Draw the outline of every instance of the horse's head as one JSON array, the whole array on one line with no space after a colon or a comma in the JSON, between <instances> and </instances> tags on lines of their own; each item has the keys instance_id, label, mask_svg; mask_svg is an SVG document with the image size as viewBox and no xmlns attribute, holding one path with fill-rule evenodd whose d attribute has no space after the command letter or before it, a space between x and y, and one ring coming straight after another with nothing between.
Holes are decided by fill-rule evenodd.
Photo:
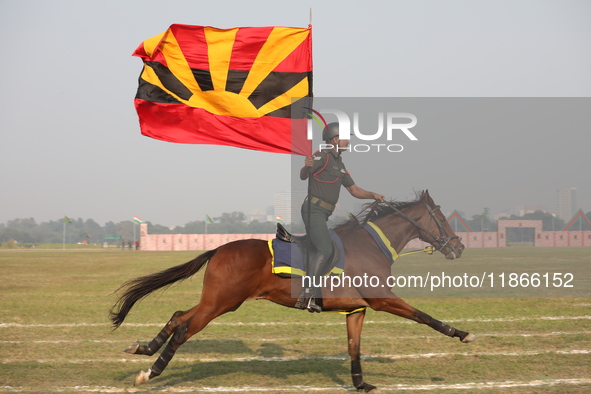
<instances>
[{"instance_id":1,"label":"horse's head","mask_svg":"<svg viewBox=\"0 0 591 394\"><path fill-rule=\"evenodd\" d=\"M448 259L459 258L465 248L460 239L451 228L439 206L435 204L427 191L423 191L413 202L397 202L393 201L377 202L366 205L365 209L367 213L361 222L355 217L334 229L338 232L344 233L358 229L368 222L372 222L389 231L390 240L401 249L411 239L418 238L432 245L436 250L441 252ZM400 225L402 221L407 221L412 231L408 231L409 227Z\"/></svg>"},{"instance_id":2,"label":"horse's head","mask_svg":"<svg viewBox=\"0 0 591 394\"><path fill-rule=\"evenodd\" d=\"M426 210L418 221L420 225L419 232L419 238L435 247L435 249L445 255L446 258L452 260L460 257L465 247L461 242L461 240L454 232L440 209L440 206L435 204L427 190L422 192L420 199Z\"/></svg>"}]
</instances>

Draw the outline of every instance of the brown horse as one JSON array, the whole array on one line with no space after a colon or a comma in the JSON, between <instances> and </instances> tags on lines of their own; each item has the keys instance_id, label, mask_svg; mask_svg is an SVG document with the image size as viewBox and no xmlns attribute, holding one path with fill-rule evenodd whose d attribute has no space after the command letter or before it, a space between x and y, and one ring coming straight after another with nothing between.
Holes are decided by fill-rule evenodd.
<instances>
[{"instance_id":1,"label":"brown horse","mask_svg":"<svg viewBox=\"0 0 591 394\"><path fill-rule=\"evenodd\" d=\"M272 273L271 264L272 258L266 241L252 239L232 242L206 252L190 262L153 274L131 280L121 287L126 290L111 311L111 319L115 328L119 327L134 304L154 291L191 276L209 262L205 275L200 303L188 311L176 311L161 331L149 344L142 346L136 343L123 350L130 354L153 355L172 337L158 359L148 371L139 371L134 384L141 384L161 374L179 347L216 317L239 308L244 301L251 299L266 299L287 307L295 307L297 295L292 294L291 279L280 277ZM360 360L360 338L366 308L388 312L429 326L450 337L458 337L463 344L473 341L476 336L449 326L416 309L394 295L388 287L339 287L332 289L323 287L323 310L334 310L352 313L346 315L348 339L348 349L351 359L351 373L354 386L369 392L376 387L363 382ZM363 221L369 221L380 227L397 253L412 239L419 238L429 243L449 259L460 258L464 247L428 193L424 191L412 202L372 203ZM359 276L369 273L384 283L391 274L391 261L381 252L376 243L355 218L335 228L345 247L345 274L350 277Z\"/></svg>"}]
</instances>

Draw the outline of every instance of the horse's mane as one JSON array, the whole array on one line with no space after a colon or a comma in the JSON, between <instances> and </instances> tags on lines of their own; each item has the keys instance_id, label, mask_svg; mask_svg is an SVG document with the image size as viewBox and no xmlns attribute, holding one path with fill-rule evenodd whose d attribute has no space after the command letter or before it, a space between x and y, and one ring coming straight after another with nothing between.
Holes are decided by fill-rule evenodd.
<instances>
[{"instance_id":1,"label":"horse's mane","mask_svg":"<svg viewBox=\"0 0 591 394\"><path fill-rule=\"evenodd\" d=\"M357 215L352 216L346 221L334 227L335 232L344 233L353 231L361 227L369 221L375 221L381 218L394 213L395 211L393 207L398 210L402 210L414 206L422 201L422 193L416 191L416 198L411 201L399 201L389 200L387 204L381 203L377 201L365 204Z\"/></svg>"}]
</instances>

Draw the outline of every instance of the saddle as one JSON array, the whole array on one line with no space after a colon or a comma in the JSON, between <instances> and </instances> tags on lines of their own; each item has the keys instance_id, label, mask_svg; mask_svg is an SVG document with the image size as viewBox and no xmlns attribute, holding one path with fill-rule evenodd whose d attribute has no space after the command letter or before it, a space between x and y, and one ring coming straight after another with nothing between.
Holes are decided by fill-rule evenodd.
<instances>
[{"instance_id":1,"label":"saddle","mask_svg":"<svg viewBox=\"0 0 591 394\"><path fill-rule=\"evenodd\" d=\"M296 276L305 276L307 267L305 266L306 256L311 256L315 250L307 234L302 236L293 236L281 223L277 223L277 227L276 238L270 242L270 246L274 255L274 268L273 272L281 276L291 277ZM325 262L321 268L322 275L339 275L343 272L344 266L344 251L342 243L335 231L329 230L332 242L332 254Z\"/></svg>"}]
</instances>

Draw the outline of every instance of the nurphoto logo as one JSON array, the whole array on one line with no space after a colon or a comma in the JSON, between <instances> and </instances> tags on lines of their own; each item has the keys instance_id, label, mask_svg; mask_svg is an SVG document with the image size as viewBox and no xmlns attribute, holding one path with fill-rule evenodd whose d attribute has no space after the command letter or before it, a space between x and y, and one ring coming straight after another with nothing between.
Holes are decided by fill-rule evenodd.
<instances>
[{"instance_id":1,"label":"nurphoto logo","mask_svg":"<svg viewBox=\"0 0 591 394\"><path fill-rule=\"evenodd\" d=\"M336 116L339 126L339 139L349 141L353 133L359 140L368 141L368 143L362 143L350 144L345 147L337 146L336 149L352 152L364 153L373 151L378 152L389 152L396 153L404 151L403 145L391 142L403 136L414 142L419 139L409 130L417 125L417 118L414 114L403 112L379 112L373 117L377 116L377 131L365 129L361 130L359 112L352 112L352 122L350 117L346 112L335 109L323 109L319 111L307 108L309 117L307 124L307 140L313 140L313 121L316 121L321 130L325 127L327 123L324 118L323 114L330 114ZM318 149L330 149L335 148L332 144L320 143Z\"/></svg>"}]
</instances>

